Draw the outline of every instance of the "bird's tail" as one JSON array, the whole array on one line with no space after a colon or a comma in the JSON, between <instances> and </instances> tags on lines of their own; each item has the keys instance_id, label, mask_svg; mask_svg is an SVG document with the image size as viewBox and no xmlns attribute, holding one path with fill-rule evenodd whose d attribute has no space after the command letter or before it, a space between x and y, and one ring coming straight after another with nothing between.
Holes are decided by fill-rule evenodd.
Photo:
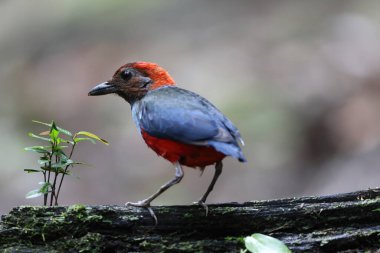
<instances>
[{"instance_id":1,"label":"bird's tail","mask_svg":"<svg viewBox=\"0 0 380 253\"><path fill-rule=\"evenodd\" d=\"M237 159L241 162L247 162L247 161L242 151L238 145L233 143L228 143L213 141L209 141L208 143L218 151L225 154L226 155L231 156Z\"/></svg>"}]
</instances>

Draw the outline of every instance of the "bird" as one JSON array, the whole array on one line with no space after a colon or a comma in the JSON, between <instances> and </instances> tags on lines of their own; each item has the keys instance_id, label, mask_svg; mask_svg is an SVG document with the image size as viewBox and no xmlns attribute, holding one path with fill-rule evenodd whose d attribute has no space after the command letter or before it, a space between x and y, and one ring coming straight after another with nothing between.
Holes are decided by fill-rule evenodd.
<instances>
[{"instance_id":1,"label":"bird","mask_svg":"<svg viewBox=\"0 0 380 253\"><path fill-rule=\"evenodd\" d=\"M97 85L89 91L88 96L97 96L109 94L116 94L130 104L132 113L132 118L138 130L148 147L173 164L175 169L175 177L163 185L154 194L143 200L136 202L127 202L126 206L144 207L148 209L157 222L157 218L150 207L151 202L173 185L178 184L184 176L183 166L198 168L203 172L206 166L213 165L215 169L213 177L205 193L196 203L204 207L207 215L208 208L205 202L222 172L223 165L222 160L227 156L231 156L241 162L247 161L239 144L244 145L243 139L237 128L219 109L206 99L191 91L178 87L173 79L166 70L157 64L150 62L139 61L125 64L118 68L110 80Z\"/></svg>"}]
</instances>

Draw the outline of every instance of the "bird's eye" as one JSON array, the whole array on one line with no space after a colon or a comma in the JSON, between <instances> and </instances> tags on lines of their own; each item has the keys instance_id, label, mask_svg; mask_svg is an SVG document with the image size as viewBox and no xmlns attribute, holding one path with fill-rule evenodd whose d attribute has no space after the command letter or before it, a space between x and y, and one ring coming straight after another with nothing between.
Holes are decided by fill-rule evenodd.
<instances>
[{"instance_id":1,"label":"bird's eye","mask_svg":"<svg viewBox=\"0 0 380 253\"><path fill-rule=\"evenodd\" d=\"M132 76L133 75L131 71L129 70L125 70L123 71L122 71L120 75L123 80L128 81Z\"/></svg>"}]
</instances>

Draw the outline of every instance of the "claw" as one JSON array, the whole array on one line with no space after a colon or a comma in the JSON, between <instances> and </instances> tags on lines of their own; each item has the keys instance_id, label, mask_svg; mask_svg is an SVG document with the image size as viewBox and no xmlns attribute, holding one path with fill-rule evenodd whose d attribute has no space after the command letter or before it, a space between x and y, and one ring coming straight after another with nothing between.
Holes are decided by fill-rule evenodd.
<instances>
[{"instance_id":1,"label":"claw","mask_svg":"<svg viewBox=\"0 0 380 253\"><path fill-rule=\"evenodd\" d=\"M155 222L155 226L159 225L158 224L158 220L153 210L150 205L150 202L143 200L144 201L134 202L128 202L124 205L126 206L130 206L146 208L149 212L149 213L154 220Z\"/></svg>"},{"instance_id":2,"label":"claw","mask_svg":"<svg viewBox=\"0 0 380 253\"><path fill-rule=\"evenodd\" d=\"M200 200L198 202L194 202L194 204L202 206L205 210L205 216L208 216L208 211L209 211L208 207L205 203L204 201Z\"/></svg>"},{"instance_id":3,"label":"claw","mask_svg":"<svg viewBox=\"0 0 380 253\"><path fill-rule=\"evenodd\" d=\"M146 207L149 212L151 216L154 220L155 222L155 226L159 225L158 224L158 220L152 208L150 207Z\"/></svg>"},{"instance_id":4,"label":"claw","mask_svg":"<svg viewBox=\"0 0 380 253\"><path fill-rule=\"evenodd\" d=\"M221 161L220 161L215 164L215 172L212 180L207 190L201 199L197 202L194 203L203 206L206 212L206 216L208 216L208 207L205 203L206 200L209 194L213 189L216 182L218 178L222 172L223 165Z\"/></svg>"},{"instance_id":5,"label":"claw","mask_svg":"<svg viewBox=\"0 0 380 253\"><path fill-rule=\"evenodd\" d=\"M150 206L151 201L152 201L161 194L169 188L174 185L180 182L182 179L184 175L182 168L179 162L175 162L175 177L159 188L159 190L155 193L146 199L143 200L135 203L131 202L128 202L124 205L129 206L131 206L147 208L147 209L152 217L155 221L155 226L156 224L157 226L158 222L156 215L155 215L153 210Z\"/></svg>"}]
</instances>

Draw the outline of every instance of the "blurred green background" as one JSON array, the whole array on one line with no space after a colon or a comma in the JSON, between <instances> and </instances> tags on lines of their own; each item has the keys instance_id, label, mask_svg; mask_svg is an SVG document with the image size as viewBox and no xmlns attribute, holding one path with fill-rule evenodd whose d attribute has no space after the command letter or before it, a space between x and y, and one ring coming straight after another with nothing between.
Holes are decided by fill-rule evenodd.
<instances>
[{"instance_id":1,"label":"blurred green background","mask_svg":"<svg viewBox=\"0 0 380 253\"><path fill-rule=\"evenodd\" d=\"M168 70L181 87L194 91L206 97L221 109L240 129L246 143L243 151L250 162L242 164L231 158L225 159L225 170L209 198L208 202L246 201L250 200L343 192L379 186L380 141L380 1L341 1L337 0L305 1L300 0L270 1L215 1L195 0L116 1L72 0L56 1L40 0L36 1L4 0L0 3L0 124L1 142L0 213L8 212L13 205L40 204L42 199L25 200L25 193L36 188L42 176L23 173L23 168L38 168L35 154L23 151L23 147L36 145L40 143L28 137L27 132L39 133L45 129L32 123L33 119L44 121L55 120L63 127L73 131L86 130L96 133L110 142L110 146L81 143L74 158L95 166L73 168L74 176L65 179L60 204L113 204L122 205L127 201L136 201L148 196L174 175L172 165L148 149L136 130L131 118L129 105L117 96L87 97L88 90L98 83L108 80L119 66L125 63L139 60L156 62ZM213 169L209 168L200 178L200 171L186 168L184 180L152 203L155 204L190 204L203 194L212 177Z\"/></svg>"}]
</instances>

